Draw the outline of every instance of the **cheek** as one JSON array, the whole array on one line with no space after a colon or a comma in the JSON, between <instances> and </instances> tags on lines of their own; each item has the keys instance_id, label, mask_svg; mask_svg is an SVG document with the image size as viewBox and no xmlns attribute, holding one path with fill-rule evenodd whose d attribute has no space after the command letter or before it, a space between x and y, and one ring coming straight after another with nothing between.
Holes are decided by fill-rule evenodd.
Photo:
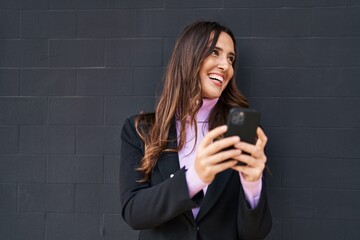
<instances>
[{"instance_id":1,"label":"cheek","mask_svg":"<svg viewBox=\"0 0 360 240\"><path fill-rule=\"evenodd\" d=\"M227 76L229 82L231 78L233 78L234 73L234 69L231 67L228 71L228 75Z\"/></svg>"}]
</instances>

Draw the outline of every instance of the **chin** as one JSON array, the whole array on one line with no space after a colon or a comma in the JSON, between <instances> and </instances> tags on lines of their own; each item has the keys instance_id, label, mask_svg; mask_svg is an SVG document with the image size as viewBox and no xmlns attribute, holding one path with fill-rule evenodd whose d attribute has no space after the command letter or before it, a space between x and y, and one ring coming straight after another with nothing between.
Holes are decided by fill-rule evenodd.
<instances>
[{"instance_id":1,"label":"chin","mask_svg":"<svg viewBox=\"0 0 360 240\"><path fill-rule=\"evenodd\" d=\"M218 98L222 95L220 94L212 94L208 95L210 94L207 94L203 95L203 98L212 99Z\"/></svg>"}]
</instances>

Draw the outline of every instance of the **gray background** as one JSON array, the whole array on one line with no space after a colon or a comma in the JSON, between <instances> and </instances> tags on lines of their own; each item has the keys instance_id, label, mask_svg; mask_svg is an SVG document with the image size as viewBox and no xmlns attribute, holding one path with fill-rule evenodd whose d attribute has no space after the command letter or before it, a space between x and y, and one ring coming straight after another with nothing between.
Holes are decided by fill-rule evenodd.
<instances>
[{"instance_id":1,"label":"gray background","mask_svg":"<svg viewBox=\"0 0 360 240\"><path fill-rule=\"evenodd\" d=\"M156 91L160 85L163 72L176 37L185 25L199 18L212 18L229 26L235 32L240 53L238 85L249 98L252 106L262 111L262 123L269 138L268 149L268 161L272 176L268 177L268 192L274 220L273 230L267 239L359 239L360 235L360 44L360 2L355 0L102 0L0 0L0 239L53 240L136 239L137 232L132 231L121 221L118 188L120 137L121 128L125 118L142 110L152 110Z\"/></svg>"}]
</instances>

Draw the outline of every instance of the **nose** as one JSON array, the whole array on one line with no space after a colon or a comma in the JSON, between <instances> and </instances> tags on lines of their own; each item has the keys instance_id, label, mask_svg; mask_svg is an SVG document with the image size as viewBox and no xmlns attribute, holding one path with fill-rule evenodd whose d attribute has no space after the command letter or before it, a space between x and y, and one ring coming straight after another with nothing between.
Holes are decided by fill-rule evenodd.
<instances>
[{"instance_id":1,"label":"nose","mask_svg":"<svg viewBox=\"0 0 360 240\"><path fill-rule=\"evenodd\" d=\"M227 56L221 56L223 57L219 57L218 68L222 69L223 71L227 71L230 67L231 64L229 62Z\"/></svg>"}]
</instances>

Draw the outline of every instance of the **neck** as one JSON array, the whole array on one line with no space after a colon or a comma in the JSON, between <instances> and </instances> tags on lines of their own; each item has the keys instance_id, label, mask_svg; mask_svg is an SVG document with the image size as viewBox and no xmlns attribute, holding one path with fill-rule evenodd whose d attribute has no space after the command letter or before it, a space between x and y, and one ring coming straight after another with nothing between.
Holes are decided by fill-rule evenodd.
<instances>
[{"instance_id":1,"label":"neck","mask_svg":"<svg viewBox=\"0 0 360 240\"><path fill-rule=\"evenodd\" d=\"M211 99L205 98L203 99L203 103L197 114L196 118L198 122L208 121L208 117L211 111L216 104L218 100L218 98Z\"/></svg>"}]
</instances>

